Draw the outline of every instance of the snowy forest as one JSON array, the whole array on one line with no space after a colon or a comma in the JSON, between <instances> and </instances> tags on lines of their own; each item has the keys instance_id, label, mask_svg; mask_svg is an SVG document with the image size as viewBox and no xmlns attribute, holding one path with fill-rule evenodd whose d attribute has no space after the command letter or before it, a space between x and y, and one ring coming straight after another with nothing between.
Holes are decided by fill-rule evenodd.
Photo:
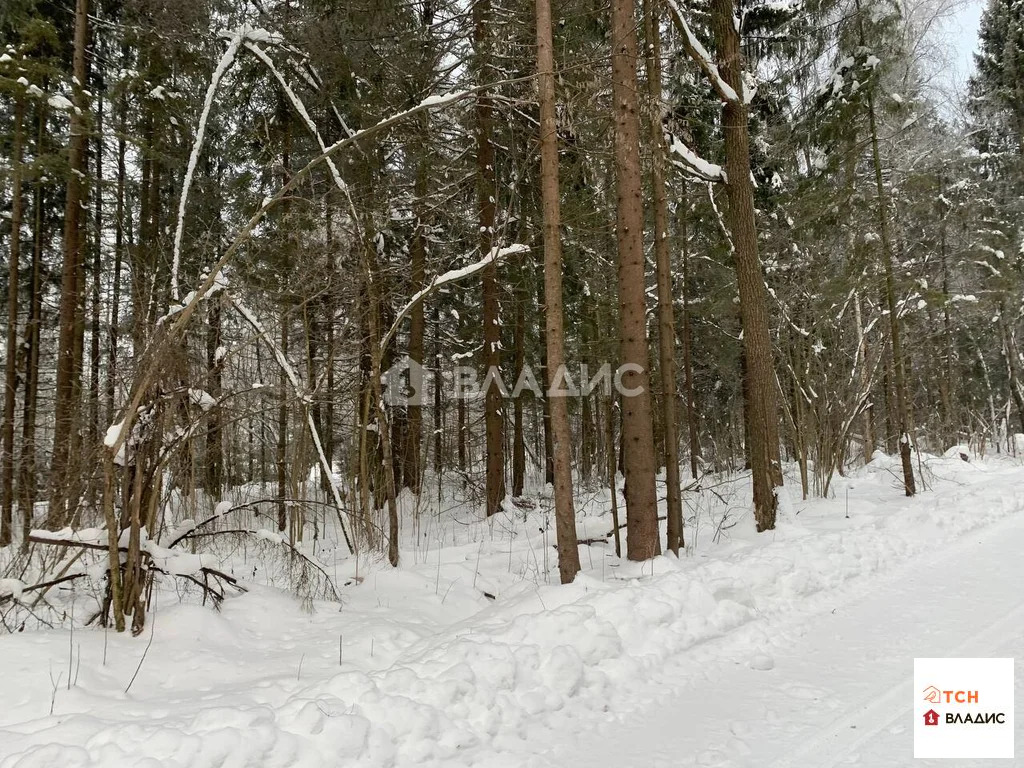
<instances>
[{"instance_id":1,"label":"snowy forest","mask_svg":"<svg viewBox=\"0 0 1024 768\"><path fill-rule=\"evenodd\" d=\"M593 710L598 687L630 686L706 637L731 637L765 612L856 581L1019 508L1001 502L1024 477L1024 10L1022 0L986 0L969 78L951 80L947 23L965 4L942 0L0 0L0 289L6 298L0 496L0 674L13 684L0 717L0 766L135 765L141 751L161 765L307 765L325 749L362 765L461 764L454 755L527 738L526 719ZM276 741L262 738L255 703L218 745L158 747L157 731L199 734L202 727L134 722L169 697L195 712L205 678L245 687L258 678L199 661L202 636L216 658L268 656L285 694L269 698ZM508 648L547 637L536 659L484 673L494 659L455 630L480 634L499 618ZM396 669L416 646L416 669L466 663L470 694L402 684ZM78 753L61 753L23 723L65 712ZM752 640L747 675L772 669L775 657ZM615 643L581 619L583 605L618 628ZM497 691L522 684L538 695L511 705ZM490 712L500 723L458 719L458 707ZM153 701L116 713L128 692ZM354 706L369 725L342 725Z\"/></svg>"}]
</instances>

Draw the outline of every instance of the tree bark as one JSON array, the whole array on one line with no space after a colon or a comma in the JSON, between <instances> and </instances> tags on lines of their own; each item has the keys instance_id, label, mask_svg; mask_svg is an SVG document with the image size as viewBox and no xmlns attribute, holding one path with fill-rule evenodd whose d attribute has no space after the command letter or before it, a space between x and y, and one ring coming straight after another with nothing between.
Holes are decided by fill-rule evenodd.
<instances>
[{"instance_id":1,"label":"tree bark","mask_svg":"<svg viewBox=\"0 0 1024 768\"><path fill-rule=\"evenodd\" d=\"M141 105L141 126L139 208L137 224L137 238L129 251L131 260L132 313L131 334L134 364L138 366L142 364L147 341L150 337L155 319L152 310L152 302L155 292L159 245L158 234L161 172L159 159L161 155L153 112L147 101Z\"/></svg>"},{"instance_id":2,"label":"tree bark","mask_svg":"<svg viewBox=\"0 0 1024 768\"><path fill-rule=\"evenodd\" d=\"M643 216L636 67L638 54L633 0L613 0L611 22L613 119L614 123L614 149L617 186L617 210L616 227L618 260L620 361L623 366L622 428L623 432L627 529L627 557L631 560L648 560L660 551L655 484L656 465L650 394L650 377L646 328L645 264L643 250Z\"/></svg>"},{"instance_id":3,"label":"tree bark","mask_svg":"<svg viewBox=\"0 0 1024 768\"><path fill-rule=\"evenodd\" d=\"M422 302L417 302L410 313L408 356L410 360L410 385L419 397L408 404L405 440L403 448L403 476L405 486L418 496L421 488L423 469L422 437L423 417L421 398L423 385L422 376L425 348L425 308ZM430 172L429 113L425 111L419 114L419 138L414 191L415 228L410 252L411 282L413 290L419 290L424 286L427 237L427 200ZM434 2L427 0L421 4L420 28L424 39L422 64L424 81L422 87L424 93L429 89L434 72L435 55L432 34L434 19Z\"/></svg>"},{"instance_id":4,"label":"tree bark","mask_svg":"<svg viewBox=\"0 0 1024 768\"><path fill-rule=\"evenodd\" d=\"M112 421L115 413L114 409L118 355L120 302L121 298L121 275L124 258L126 202L126 162L127 100L123 95L119 104L118 131L118 148L115 219L115 259L108 331L108 357L105 387L105 403L107 419Z\"/></svg>"},{"instance_id":5,"label":"tree bark","mask_svg":"<svg viewBox=\"0 0 1024 768\"><path fill-rule=\"evenodd\" d=\"M871 349L867 339L863 323L860 294L854 294L855 319L858 337L858 351L860 370L859 380L861 391L867 391L870 384ZM875 447L875 442L872 413L872 408L865 407L862 419L863 437L862 443L864 464L869 463L872 459Z\"/></svg>"},{"instance_id":6,"label":"tree bark","mask_svg":"<svg viewBox=\"0 0 1024 768\"><path fill-rule=\"evenodd\" d=\"M1007 310L1004 300L1000 302L999 315L1000 334L1002 338L1002 344L1007 366L1007 370L1011 397L1017 410L1021 430L1024 431L1024 394L1022 390L1019 373L1018 353L1010 324L1006 321Z\"/></svg>"},{"instance_id":7,"label":"tree bark","mask_svg":"<svg viewBox=\"0 0 1024 768\"><path fill-rule=\"evenodd\" d=\"M410 385L416 396L407 406L406 440L403 448L405 485L415 494L419 495L422 480L421 451L422 429L422 406L419 398L423 396L422 365L424 361L425 337L425 309L422 302L417 302L410 312L408 355L410 362ZM414 188L414 204L417 211L412 245L410 250L411 264L411 282L413 290L420 290L425 282L426 238L425 227L428 169L427 112L420 115L422 140L417 166Z\"/></svg>"},{"instance_id":8,"label":"tree bark","mask_svg":"<svg viewBox=\"0 0 1024 768\"><path fill-rule=\"evenodd\" d=\"M659 345L659 363L662 387L662 413L666 486L667 548L677 555L684 543L679 453L679 443L676 402L675 324L673 302L672 269L668 231L668 209L665 178L665 138L661 123L661 64L660 31L658 27L657 0L644 0L645 36L647 40L646 68L650 100L651 179L654 209L654 246L657 276Z\"/></svg>"},{"instance_id":9,"label":"tree bark","mask_svg":"<svg viewBox=\"0 0 1024 768\"><path fill-rule=\"evenodd\" d=\"M872 91L868 90L866 99L869 122L870 139L877 200L877 211L882 249L882 259L885 278L885 297L889 313L891 359L895 391L898 444L904 478L904 490L907 497L915 495L916 489L911 453L909 417L899 318L897 310L894 276L894 258L888 218L888 202L883 176L873 95ZM858 16L860 43L862 47L866 45L862 16ZM861 13L861 1L857 0L857 12Z\"/></svg>"},{"instance_id":10,"label":"tree bark","mask_svg":"<svg viewBox=\"0 0 1024 768\"><path fill-rule=\"evenodd\" d=\"M616 557L621 557L621 538L618 508L617 482L615 442L615 427L614 429L616 406L614 393L607 398L606 421L605 419L606 457L610 498L610 510L613 526L613 535Z\"/></svg>"},{"instance_id":11,"label":"tree bark","mask_svg":"<svg viewBox=\"0 0 1024 768\"><path fill-rule=\"evenodd\" d=\"M222 391L223 357L219 352L222 339L221 296L213 296L208 301L207 314L206 343L207 389L211 397L219 401ZM207 420L204 477L204 487L211 499L219 499L223 480L224 469L220 407L215 407L204 416Z\"/></svg>"},{"instance_id":12,"label":"tree bark","mask_svg":"<svg viewBox=\"0 0 1024 768\"><path fill-rule=\"evenodd\" d=\"M71 111L70 124L69 165L64 222L63 253L54 416L54 437L51 467L51 489L48 525L59 527L67 522L72 486L77 486L72 477L73 444L79 405L74 395L80 390L75 376L80 366L75 354L81 346L77 333L79 326L78 319L82 288L80 280L82 269L82 234L83 170L85 162L86 134L85 114L88 108L88 99L85 94L86 70L85 55L88 33L88 0L76 0L74 35L73 74L78 83L73 87L76 110Z\"/></svg>"},{"instance_id":13,"label":"tree bark","mask_svg":"<svg viewBox=\"0 0 1024 768\"><path fill-rule=\"evenodd\" d=\"M748 396L744 413L748 433L756 528L759 532L774 529L778 502L775 489L783 484L779 447L778 405L776 399L776 380L770 331L767 293L762 266L759 258L750 162L748 110L743 98L744 92L741 47L734 0L712 0L712 19L721 76L740 97L724 102L722 121L725 145L730 227L734 245L745 361L745 380Z\"/></svg>"},{"instance_id":14,"label":"tree bark","mask_svg":"<svg viewBox=\"0 0 1024 768\"><path fill-rule=\"evenodd\" d=\"M493 137L493 103L488 91L480 91L476 100L477 181L479 216L479 248L481 257L489 253L494 245L497 188ZM502 394L497 386L490 385L485 393L486 505L486 513L489 517L499 511L505 495ZM493 262L482 271L483 321L483 357L485 373L498 370L501 362L497 265ZM488 77L491 51L490 37L491 9L490 0L475 0L472 10L473 22L473 43L478 59L478 77L482 83Z\"/></svg>"},{"instance_id":15,"label":"tree bark","mask_svg":"<svg viewBox=\"0 0 1024 768\"><path fill-rule=\"evenodd\" d=\"M370 367L369 388L369 401L375 404L373 410L376 421L376 435L379 440L381 454L380 459L384 500L387 507L388 524L387 548L390 565L398 567L400 554L399 541L399 519L396 494L397 486L394 471L394 460L391 441L388 437L391 433L387 409L383 401L381 387L382 359L386 350L382 349L382 293L379 283L382 270L378 261L378 254L372 241L368 239L363 248L363 258L369 308Z\"/></svg>"},{"instance_id":16,"label":"tree bark","mask_svg":"<svg viewBox=\"0 0 1024 768\"><path fill-rule=\"evenodd\" d=\"M287 496L287 453L289 410L288 406L289 386L287 375L282 366L279 372L279 403L277 420L276 472L278 502L277 517L278 530L283 532L288 528L288 509L284 500ZM282 96L278 104L278 116L282 132L281 137L281 185L287 184L291 175L290 163L291 155L291 126L288 109ZM289 352L289 303L285 295L280 316L280 347L282 356L287 359ZM292 265L292 245L290 233L285 232L282 253L284 272L286 276ZM281 210L281 220L286 228L288 220L289 201L285 200Z\"/></svg>"},{"instance_id":17,"label":"tree bark","mask_svg":"<svg viewBox=\"0 0 1024 768\"><path fill-rule=\"evenodd\" d=\"M88 430L87 445L91 451L99 442L101 335L102 302L101 295L103 266L102 261L103 239L103 136L104 102L101 94L97 101L94 149L95 173L93 202L94 222L94 245L92 257L90 311L90 353L88 403ZM94 502L98 489L90 482L90 506L95 506ZM96 88L102 88L98 82Z\"/></svg>"},{"instance_id":18,"label":"tree bark","mask_svg":"<svg viewBox=\"0 0 1024 768\"><path fill-rule=\"evenodd\" d=\"M512 495L517 498L523 494L525 480L526 464L524 425L524 406L522 397L516 397L513 404L512 469ZM529 295L522 284L525 275L521 275L516 291L513 347L515 375L517 382L522 373L525 363L525 333L526 329L525 306Z\"/></svg>"},{"instance_id":19,"label":"tree bark","mask_svg":"<svg viewBox=\"0 0 1024 768\"><path fill-rule=\"evenodd\" d=\"M940 244L941 287L944 300L942 306L943 321L941 367L939 379L940 396L943 408L942 435L947 445L959 444L959 437L953 403L956 398L956 381L953 374L953 362L954 358L950 309L950 290L947 245L947 221L949 210L945 203L940 203ZM945 181L940 173L938 196L940 201L944 201Z\"/></svg>"},{"instance_id":20,"label":"tree bark","mask_svg":"<svg viewBox=\"0 0 1024 768\"><path fill-rule=\"evenodd\" d=\"M24 102L21 95L15 96L11 186L12 190L10 246L9 250L8 321L6 343L5 378L2 459L2 498L0 502L0 548L10 545L13 539L14 449L16 394L16 360L19 289L20 248L23 200L21 188L22 182L22 149L24 110Z\"/></svg>"},{"instance_id":21,"label":"tree bark","mask_svg":"<svg viewBox=\"0 0 1024 768\"><path fill-rule=\"evenodd\" d=\"M546 395L540 398L541 416L541 422L543 435L544 485L554 485L554 469L553 440L550 415L550 400ZM547 381L549 368L547 357L547 344L540 344L540 381ZM544 306L543 289L543 283L539 282L537 288L537 303L539 307ZM538 329L539 334L546 334L546 326Z\"/></svg>"},{"instance_id":22,"label":"tree bark","mask_svg":"<svg viewBox=\"0 0 1024 768\"><path fill-rule=\"evenodd\" d=\"M536 0L537 59L540 123L541 182L545 262L544 281L547 363L547 386L550 394L557 386L564 366L564 334L557 134L555 110L555 82L550 0ZM554 498L559 572L562 584L571 583L580 569L580 564L576 531L571 470L571 437L566 396L549 394L554 465Z\"/></svg>"},{"instance_id":23,"label":"tree bark","mask_svg":"<svg viewBox=\"0 0 1024 768\"><path fill-rule=\"evenodd\" d=\"M438 479L438 486L440 489L440 479L445 465L442 402L442 388L439 384L442 380L442 369L443 365L441 335L440 312L439 308L435 302L432 314L433 334L433 356L434 360L433 373L435 384L433 388L433 412L432 416L433 430L434 469Z\"/></svg>"},{"instance_id":24,"label":"tree bark","mask_svg":"<svg viewBox=\"0 0 1024 768\"><path fill-rule=\"evenodd\" d=\"M287 496L287 449L288 427L288 382L286 372L281 368L279 372L278 391L279 402L277 420L277 438L275 460L278 504L277 505L277 524L278 530L284 532L287 528L287 506L285 500ZM282 356L288 357L289 352L288 315L287 306L281 314L280 344Z\"/></svg>"},{"instance_id":25,"label":"tree bark","mask_svg":"<svg viewBox=\"0 0 1024 768\"><path fill-rule=\"evenodd\" d=\"M36 424L39 381L40 344L43 284L43 246L47 238L43 210L45 205L43 180L41 176L36 179L33 207L33 249L29 293L30 307L25 333L25 389L23 399L22 436L18 472L19 507L22 513L23 536L22 548L27 549L29 532L33 524L37 488L36 471ZM38 113L36 143L37 153L44 153L47 135L45 109L40 105Z\"/></svg>"},{"instance_id":26,"label":"tree bark","mask_svg":"<svg viewBox=\"0 0 1024 768\"><path fill-rule=\"evenodd\" d=\"M692 335L689 300L689 263L688 202L686 192L686 182L683 181L678 207L679 211L680 238L682 254L682 308L683 312L682 327L682 345L687 424L689 441L689 461L692 479L698 479L698 461L700 456L699 433L698 429L692 363Z\"/></svg>"},{"instance_id":27,"label":"tree bark","mask_svg":"<svg viewBox=\"0 0 1024 768\"><path fill-rule=\"evenodd\" d=\"M904 478L905 496L915 496L916 486L912 463L906 387L900 325L896 300L893 259L886 210L887 206L886 195L883 181L874 113L873 100L869 93L868 104L872 151L876 181L880 236L882 244L886 299L889 312L890 340L898 435L898 445Z\"/></svg>"}]
</instances>

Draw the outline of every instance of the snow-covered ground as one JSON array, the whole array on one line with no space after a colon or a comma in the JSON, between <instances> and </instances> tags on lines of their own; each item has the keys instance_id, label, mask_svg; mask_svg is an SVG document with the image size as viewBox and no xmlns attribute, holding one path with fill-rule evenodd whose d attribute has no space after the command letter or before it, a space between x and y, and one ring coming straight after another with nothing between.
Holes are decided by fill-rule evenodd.
<instances>
[{"instance_id":1,"label":"snow-covered ground","mask_svg":"<svg viewBox=\"0 0 1024 768\"><path fill-rule=\"evenodd\" d=\"M0 768L155 766L163 768L464 765L485 766L876 766L913 765L911 695L914 656L1012 656L1024 646L1024 605L1019 588L1024 569L1024 467L1009 457L962 460L954 454L925 461L929 490L911 501L901 497L892 460L881 456L850 478L838 478L836 499L788 502L775 532L757 536L745 510L745 478L724 479L689 503L691 552L639 565L617 560L609 543L580 547L584 571L572 586L557 587L553 535L544 505L475 522L458 510L431 518L404 552L401 569L343 559L336 565L343 603L304 601L262 583L226 601L220 614L162 590L144 636L135 639L93 629L30 631L0 637ZM597 490L580 498L580 537L599 538L610 530L607 492ZM234 573L244 579L250 566L236 562Z\"/></svg>"}]
</instances>

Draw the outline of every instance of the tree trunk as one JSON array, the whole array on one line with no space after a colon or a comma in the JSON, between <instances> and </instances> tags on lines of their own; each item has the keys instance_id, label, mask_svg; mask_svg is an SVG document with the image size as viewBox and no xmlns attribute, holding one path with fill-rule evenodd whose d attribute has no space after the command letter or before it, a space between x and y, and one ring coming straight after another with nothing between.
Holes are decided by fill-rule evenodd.
<instances>
[{"instance_id":1,"label":"tree trunk","mask_svg":"<svg viewBox=\"0 0 1024 768\"><path fill-rule=\"evenodd\" d=\"M1024 391L1022 391L1018 367L1018 354L1011 327L1006 319L1007 313L1005 301L1001 301L999 311L999 322L1003 348L1006 361L1011 398L1018 413L1018 418L1022 431L1024 431Z\"/></svg>"},{"instance_id":2,"label":"tree trunk","mask_svg":"<svg viewBox=\"0 0 1024 768\"><path fill-rule=\"evenodd\" d=\"M374 450L372 440L371 407L372 347L373 341L371 333L372 322L371 315L376 309L370 298L369 279L368 271L364 266L363 284L359 299L361 310L359 372L359 384L356 401L356 427L358 438L358 453L357 464L360 518L364 533L372 544L377 540L377 534L372 524L371 485L371 454Z\"/></svg>"},{"instance_id":3,"label":"tree trunk","mask_svg":"<svg viewBox=\"0 0 1024 768\"><path fill-rule=\"evenodd\" d=\"M686 192L686 182L683 181L678 207L679 211L680 236L682 255L682 300L683 306L682 341L684 380L689 447L689 460L692 479L698 479L698 461L700 457L700 449L692 365L692 332L690 318L689 295L689 248L688 223L688 202Z\"/></svg>"},{"instance_id":4,"label":"tree trunk","mask_svg":"<svg viewBox=\"0 0 1024 768\"><path fill-rule=\"evenodd\" d=\"M287 455L289 412L288 404L289 394L289 384L286 372L282 365L279 372L279 403L277 420L276 471L278 505L277 514L278 531L284 532L288 526L288 509L285 500L287 496ZM281 131L281 185L287 184L291 175L290 167L291 149L291 126L288 109L283 97L279 98L277 114ZM287 359L289 352L289 301L285 295L280 316L280 348L282 357ZM288 273L292 264L292 244L291 233L284 231L284 247L282 251L284 274ZM282 206L281 217L283 228L287 227L288 219L289 201L285 200ZM297 458L297 453L293 451L293 460ZM298 403L300 409L303 403Z\"/></svg>"},{"instance_id":5,"label":"tree trunk","mask_svg":"<svg viewBox=\"0 0 1024 768\"><path fill-rule=\"evenodd\" d=\"M793 373L791 392L793 449L799 465L802 499L807 500L809 493L808 457L808 441L805 420L801 378L804 368L801 340L796 337L796 332L791 329L789 335L790 363ZM819 450L819 460L816 464L816 470L825 466L827 462L822 459L824 452ZM819 448L826 444L819 432Z\"/></svg>"},{"instance_id":6,"label":"tree trunk","mask_svg":"<svg viewBox=\"0 0 1024 768\"><path fill-rule=\"evenodd\" d=\"M944 204L940 209L940 245L941 287L944 300L942 306L943 319L941 369L939 375L939 384L943 415L942 423L943 437L947 445L954 445L960 443L953 403L956 398L956 381L953 374L953 358L952 325L950 311L950 289L948 264L946 220L949 212ZM938 196L942 201L945 190L944 179L940 176Z\"/></svg>"},{"instance_id":7,"label":"tree trunk","mask_svg":"<svg viewBox=\"0 0 1024 768\"><path fill-rule=\"evenodd\" d=\"M21 190L22 178L22 146L24 111L24 101L18 94L15 98L14 112L12 166L11 232L9 253L8 320L6 347L2 459L2 498L0 502L0 548L10 545L13 538L14 460L15 409L16 405L16 362L19 286L20 247L23 199Z\"/></svg>"},{"instance_id":8,"label":"tree trunk","mask_svg":"<svg viewBox=\"0 0 1024 768\"><path fill-rule=\"evenodd\" d=\"M73 74L78 84L73 87L76 109L70 113L69 165L64 222L63 253L54 416L54 439L51 466L51 488L48 526L62 527L67 521L72 488L77 486L72 477L73 444L79 407L75 394L80 390L74 376L79 368L76 351L81 345L77 336L79 308L82 288L80 281L82 269L82 234L83 170L85 163L86 135L85 114L88 108L88 99L85 94L86 70L85 55L88 33L88 0L77 0L75 12Z\"/></svg>"},{"instance_id":9,"label":"tree trunk","mask_svg":"<svg viewBox=\"0 0 1024 768\"><path fill-rule=\"evenodd\" d=\"M416 397L407 406L407 421L404 447L404 477L406 486L415 494L419 495L422 480L421 451L422 429L422 406L419 398L423 395L422 365L424 361L425 309L422 301L416 303L410 313L409 337L408 348L410 385ZM424 111L421 115L421 126L422 140L417 167L414 191L416 211L415 228L411 250L411 286L413 290L420 290L425 282L426 238L425 227L428 169L426 124L428 115Z\"/></svg>"},{"instance_id":10,"label":"tree trunk","mask_svg":"<svg viewBox=\"0 0 1024 768\"><path fill-rule=\"evenodd\" d=\"M486 91L479 91L476 101L477 180L479 215L479 248L481 258L489 253L494 245L497 188L494 149L492 135L493 111L492 99ZM499 511L505 495L502 394L497 386L491 384L485 393L486 505L486 513L489 517ZM486 373L498 370L501 362L497 265L493 262L482 271L483 320L483 358ZM490 75L490 42L491 0L475 0L472 11L473 19L473 45L477 56L478 80L483 83Z\"/></svg>"},{"instance_id":11,"label":"tree trunk","mask_svg":"<svg viewBox=\"0 0 1024 768\"><path fill-rule=\"evenodd\" d=\"M419 397L408 405L404 448L403 474L405 486L418 495L421 489L423 470L422 432L423 427L422 396L422 376L425 348L425 308L422 302L417 302L410 314L408 356L411 362L410 373L410 385ZM419 291L425 282L425 269L427 238L428 182L430 176L429 113L425 110L419 116L419 139L414 192L415 231L410 251L412 288ZM432 33L435 9L433 0L425 0L421 5L420 27L423 40L422 75L424 79L421 85L424 92L429 90L434 73L435 54Z\"/></svg>"},{"instance_id":12,"label":"tree trunk","mask_svg":"<svg viewBox=\"0 0 1024 768\"><path fill-rule=\"evenodd\" d=\"M512 497L519 497L523 494L525 479L526 462L524 424L524 405L522 397L515 397L513 403L512 468ZM526 274L521 274L516 293L513 346L514 350L514 369L517 382L522 374L525 363L525 333L526 329L525 306L529 295L522 284Z\"/></svg>"},{"instance_id":13,"label":"tree trunk","mask_svg":"<svg viewBox=\"0 0 1024 768\"><path fill-rule=\"evenodd\" d=\"M735 262L739 292L748 395L744 411L749 438L755 519L758 532L774 529L778 502L775 489L783 483L779 447L778 406L776 400L776 381L769 321L768 298L762 266L759 258L750 162L748 110L743 98L744 92L740 35L736 25L737 11L733 0L712 0L712 18L721 75L740 98L725 101L722 120L725 145L730 227L735 250Z\"/></svg>"},{"instance_id":14,"label":"tree trunk","mask_svg":"<svg viewBox=\"0 0 1024 768\"><path fill-rule=\"evenodd\" d=\"M661 63L660 34L657 23L656 0L644 0L645 36L647 40L646 68L650 99L651 178L654 208L654 243L657 277L659 343L659 362L662 386L662 412L667 508L667 547L678 556L680 547L684 546L682 503L680 483L679 444L676 404L675 324L673 302L672 269L668 231L668 209L665 180L665 157L664 134L661 123Z\"/></svg>"},{"instance_id":15,"label":"tree trunk","mask_svg":"<svg viewBox=\"0 0 1024 768\"><path fill-rule=\"evenodd\" d=\"M220 352L222 327L221 314L221 296L213 296L208 301L207 314L206 343L207 389L212 398L219 401L222 391L223 356ZM216 406L204 415L207 420L204 477L204 487L211 499L219 499L223 480L223 453L220 408Z\"/></svg>"},{"instance_id":16,"label":"tree trunk","mask_svg":"<svg viewBox=\"0 0 1024 768\"><path fill-rule=\"evenodd\" d=\"M326 330L325 364L327 368L325 382L326 394L323 412L323 428L322 437L324 454L332 471L327 476L322 478L321 487L325 492L330 492L334 479L335 436L334 432L335 416L335 357L336 353L335 334L335 324L337 316L337 270L335 241L332 225L333 209L329 198L325 206L325 215L328 247L328 283L323 302L324 321Z\"/></svg>"},{"instance_id":17,"label":"tree trunk","mask_svg":"<svg viewBox=\"0 0 1024 768\"><path fill-rule=\"evenodd\" d=\"M544 481L545 485L554 485L554 471L553 440L550 415L550 400L546 395L540 398L543 439ZM546 344L540 344L540 381L548 381L548 371L547 348ZM537 303L538 307L544 306L543 283L538 283L537 290ZM539 334L546 335L546 327L538 330Z\"/></svg>"},{"instance_id":18,"label":"tree trunk","mask_svg":"<svg viewBox=\"0 0 1024 768\"><path fill-rule=\"evenodd\" d=\"M614 393L608 397L605 425L606 431L606 459L610 497L610 510L612 519L614 544L616 557L621 557L621 538L618 509L618 502L616 478L617 474L616 470L615 433L614 428L616 407Z\"/></svg>"},{"instance_id":19,"label":"tree trunk","mask_svg":"<svg viewBox=\"0 0 1024 768\"><path fill-rule=\"evenodd\" d=\"M278 530L284 532L287 528L287 506L285 500L287 496L287 459L288 423L288 408L289 386L286 374L282 366L279 372L278 391L279 403L277 421L277 438L275 460L278 504L277 505L277 522ZM287 308L281 314L280 344L281 354L287 358L289 351L289 340Z\"/></svg>"},{"instance_id":20,"label":"tree trunk","mask_svg":"<svg viewBox=\"0 0 1024 768\"><path fill-rule=\"evenodd\" d=\"M860 294L854 294L855 321L857 326L858 340L858 355L860 359L860 376L859 381L862 392L867 392L870 386L870 378L871 352L863 324ZM862 419L863 425L863 456L865 464L869 463L873 457L875 446L875 439L873 426L872 407L865 407Z\"/></svg>"},{"instance_id":21,"label":"tree trunk","mask_svg":"<svg viewBox=\"0 0 1024 768\"><path fill-rule=\"evenodd\" d=\"M88 426L87 449L91 451L99 446L101 336L100 330L102 313L101 291L102 285L103 215L103 134L104 102L101 95L97 101L97 106L94 148L95 174L93 202L94 220L94 243L91 274L90 333L90 353L88 403ZM98 488L90 482L90 506L94 506Z\"/></svg>"},{"instance_id":22,"label":"tree trunk","mask_svg":"<svg viewBox=\"0 0 1024 768\"><path fill-rule=\"evenodd\" d=\"M594 472L595 452L596 439L595 439L593 395L583 391L580 400L579 454L579 474L581 481L581 485L588 486L592 481ZM583 331L582 348L587 349L586 320L582 322ZM590 360L586 360L589 371ZM587 383L582 381L581 386Z\"/></svg>"},{"instance_id":23,"label":"tree trunk","mask_svg":"<svg viewBox=\"0 0 1024 768\"><path fill-rule=\"evenodd\" d=\"M550 0L536 0L537 62L540 111L540 126L541 182L545 262L544 285L548 372L546 380L549 392L555 389L564 367L564 344L560 215L557 133L555 110L555 83ZM554 497L559 571L562 584L571 583L580 569L580 564L576 531L571 470L571 435L568 416L568 404L565 396L549 395L554 465Z\"/></svg>"},{"instance_id":24,"label":"tree trunk","mask_svg":"<svg viewBox=\"0 0 1024 768\"><path fill-rule=\"evenodd\" d=\"M142 139L139 151L141 158L140 166L139 209L136 240L129 250L131 265L132 313L131 336L133 351L133 361L136 366L141 365L144 352L153 327L152 300L156 291L156 273L159 256L158 223L157 209L160 202L160 149L157 142L157 131L151 108L144 103L140 120Z\"/></svg>"},{"instance_id":25,"label":"tree trunk","mask_svg":"<svg viewBox=\"0 0 1024 768\"><path fill-rule=\"evenodd\" d=\"M463 397L457 397L457 466L459 471L464 475L467 469L467 430L465 400Z\"/></svg>"},{"instance_id":26,"label":"tree trunk","mask_svg":"<svg viewBox=\"0 0 1024 768\"><path fill-rule=\"evenodd\" d=\"M894 280L894 259L888 219L888 204L881 163L873 95L870 89L867 94L867 104L873 165L877 197L877 209L885 282L885 296L889 312L890 342L892 358L893 381L895 390L898 445L904 477L904 490L907 497L915 495L916 487L912 464L907 396L899 320L896 303L896 292ZM862 19L858 17L861 46L866 45ZM857 9L860 14L860 2L857 0Z\"/></svg>"},{"instance_id":27,"label":"tree trunk","mask_svg":"<svg viewBox=\"0 0 1024 768\"><path fill-rule=\"evenodd\" d=\"M615 170L617 183L617 211L616 228L618 257L620 361L622 365L623 408L622 427L623 432L627 529L627 557L631 560L648 560L660 551L655 484L656 464L652 421L646 323L645 264L643 249L643 216L636 67L638 54L633 0L613 0L611 30Z\"/></svg>"},{"instance_id":28,"label":"tree trunk","mask_svg":"<svg viewBox=\"0 0 1024 768\"><path fill-rule=\"evenodd\" d=\"M378 261L378 254L373 244L369 240L363 247L363 265L367 287L370 351L369 399L374 405L374 412L381 453L380 460L384 498L388 516L388 529L387 544L389 563L396 568L399 563L399 519L396 494L397 488L394 470L394 460L391 441L388 437L391 433L387 409L383 401L381 387L382 360L386 350L381 348L382 328L382 292L378 284L382 270Z\"/></svg>"},{"instance_id":29,"label":"tree trunk","mask_svg":"<svg viewBox=\"0 0 1024 768\"><path fill-rule=\"evenodd\" d=\"M433 353L434 361L433 374L435 384L433 388L433 413L432 417L433 429L434 468L438 478L438 485L440 489L440 478L445 465L444 450L444 440L442 415L442 351L440 317L439 308L435 302L432 314L433 328Z\"/></svg>"},{"instance_id":30,"label":"tree trunk","mask_svg":"<svg viewBox=\"0 0 1024 768\"><path fill-rule=\"evenodd\" d=\"M43 246L47 239L43 212L44 204L44 184L41 176L36 179L33 207L33 247L29 294L30 305L25 334L26 351L25 358L25 389L23 399L22 436L18 473L19 507L22 513L23 536L22 548L27 550L29 532L33 525L37 486L36 477L36 425L39 382L40 345L43 285ZM44 152L47 137L45 110L41 105L38 111L36 145L39 155Z\"/></svg>"},{"instance_id":31,"label":"tree trunk","mask_svg":"<svg viewBox=\"0 0 1024 768\"><path fill-rule=\"evenodd\" d=\"M105 387L105 405L108 422L114 419L116 377L118 358L119 321L121 294L121 274L124 257L125 237L125 218L127 214L125 201L126 187L126 160L127 104L126 97L122 97L119 104L118 131L118 149L115 220L115 259L108 331L108 357Z\"/></svg>"},{"instance_id":32,"label":"tree trunk","mask_svg":"<svg viewBox=\"0 0 1024 768\"><path fill-rule=\"evenodd\" d=\"M123 632L125 627L120 556L120 527L114 511L115 481L116 472L112 452L104 451L104 462L102 503L107 533L108 555L108 586L109 604L112 610L116 632ZM104 626L108 626L105 614L103 620Z\"/></svg>"}]
</instances>

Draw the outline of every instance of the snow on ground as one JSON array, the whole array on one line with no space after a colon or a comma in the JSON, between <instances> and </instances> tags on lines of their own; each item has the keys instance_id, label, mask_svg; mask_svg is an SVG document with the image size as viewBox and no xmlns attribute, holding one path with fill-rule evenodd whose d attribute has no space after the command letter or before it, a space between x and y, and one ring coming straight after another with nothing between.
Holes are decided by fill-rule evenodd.
<instances>
[{"instance_id":1,"label":"snow on ground","mask_svg":"<svg viewBox=\"0 0 1024 768\"><path fill-rule=\"evenodd\" d=\"M0 637L0 768L159 766L163 768L463 765L471 766L640 765L762 766L911 765L909 686L913 655L1013 655L1024 643L1024 613L1019 597L1024 525L1024 468L1010 458L963 461L954 452L947 458L928 458L924 474L931 490L910 501L900 497L894 460L881 455L852 478L837 478L836 499L789 502L775 532L757 536L749 518L745 478L721 479L714 489L689 498L689 554L638 565L618 560L610 545L581 546L584 571L572 586L558 587L549 511L516 509L489 521L473 521L461 510L425 519L399 570L346 558L330 565L344 591L339 603L303 601L258 582L215 612L162 590L145 635L136 639L92 629L29 631ZM607 492L597 490L580 498L580 537L602 536L610 530ZM235 562L235 575L254 577L249 563Z\"/></svg>"}]
</instances>

